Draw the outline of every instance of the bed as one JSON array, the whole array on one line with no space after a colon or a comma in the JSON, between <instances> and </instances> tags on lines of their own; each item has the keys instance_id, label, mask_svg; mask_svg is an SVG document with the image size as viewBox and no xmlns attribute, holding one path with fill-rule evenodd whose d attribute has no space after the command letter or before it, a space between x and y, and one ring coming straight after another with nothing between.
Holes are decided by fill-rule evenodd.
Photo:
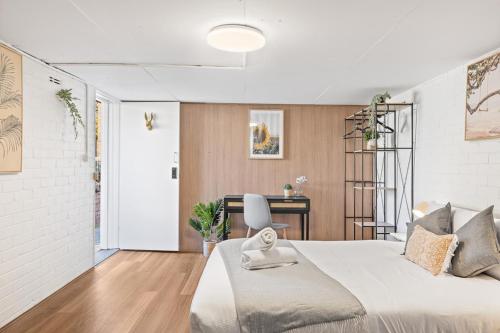
<instances>
[{"instance_id":1,"label":"bed","mask_svg":"<svg viewBox=\"0 0 500 333\"><path fill-rule=\"evenodd\" d=\"M483 274L473 278L460 278L447 274L436 276L404 258L401 254L404 247L404 242L375 241L292 241L293 246L325 273L338 281L360 300L367 312L367 325L369 333L397 332L500 332L500 281ZM192 302L190 319L192 332L240 333L231 284L223 261L217 247L209 258Z\"/></svg>"}]
</instances>

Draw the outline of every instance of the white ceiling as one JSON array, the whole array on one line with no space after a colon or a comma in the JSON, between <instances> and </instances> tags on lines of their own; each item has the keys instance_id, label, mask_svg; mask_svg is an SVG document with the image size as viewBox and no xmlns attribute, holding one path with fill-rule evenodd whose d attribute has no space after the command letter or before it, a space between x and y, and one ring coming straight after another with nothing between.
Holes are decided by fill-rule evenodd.
<instances>
[{"instance_id":1,"label":"white ceiling","mask_svg":"<svg viewBox=\"0 0 500 333\"><path fill-rule=\"evenodd\" d=\"M127 63L127 65L57 65L116 97L125 100L178 100L183 101L328 104L366 104L372 95L385 89L395 94L477 57L500 46L500 0L197 0L49 0L0 0L0 39L50 63ZM263 31L267 38L267 44L263 49L244 55L224 52L209 47L205 41L206 33L214 26L229 23L242 23L252 25ZM191 67L201 65L209 67Z\"/></svg>"}]
</instances>

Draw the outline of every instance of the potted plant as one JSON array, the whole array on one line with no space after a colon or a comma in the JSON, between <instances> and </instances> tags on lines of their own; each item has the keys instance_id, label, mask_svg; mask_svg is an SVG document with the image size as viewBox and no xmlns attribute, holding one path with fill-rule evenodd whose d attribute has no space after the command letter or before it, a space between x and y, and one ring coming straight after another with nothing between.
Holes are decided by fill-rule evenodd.
<instances>
[{"instance_id":1,"label":"potted plant","mask_svg":"<svg viewBox=\"0 0 500 333\"><path fill-rule=\"evenodd\" d=\"M286 184L283 186L284 196L287 197L292 196L292 188L291 184Z\"/></svg>"},{"instance_id":2,"label":"potted plant","mask_svg":"<svg viewBox=\"0 0 500 333\"><path fill-rule=\"evenodd\" d=\"M219 199L206 204L198 202L193 208L193 214L194 216L189 219L189 223L193 229L194 229L203 237L203 255L207 257L210 255L218 240L222 239L224 234L224 224L221 217L223 209L223 200ZM226 222L226 228L229 229L229 218Z\"/></svg>"},{"instance_id":3,"label":"potted plant","mask_svg":"<svg viewBox=\"0 0 500 333\"><path fill-rule=\"evenodd\" d=\"M375 150L377 146L377 140L379 139L380 135L377 131L369 128L370 129L365 130L365 131L363 135L364 137L367 142L367 149L370 150Z\"/></svg>"}]
</instances>

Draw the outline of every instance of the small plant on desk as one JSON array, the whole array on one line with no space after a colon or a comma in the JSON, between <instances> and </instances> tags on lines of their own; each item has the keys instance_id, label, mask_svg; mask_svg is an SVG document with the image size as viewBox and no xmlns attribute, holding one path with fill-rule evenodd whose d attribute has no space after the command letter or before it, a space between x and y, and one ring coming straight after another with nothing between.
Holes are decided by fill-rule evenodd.
<instances>
[{"instance_id":1,"label":"small plant on desk","mask_svg":"<svg viewBox=\"0 0 500 333\"><path fill-rule=\"evenodd\" d=\"M193 213L194 217L189 218L189 223L193 229L194 229L203 237L203 252L204 256L208 257L214 248L217 241L223 238L225 232L227 233L230 226L229 217L226 221L226 230L224 230L224 223L223 218L221 218L224 207L223 201L221 198L207 204L201 203L197 203L193 208Z\"/></svg>"},{"instance_id":2,"label":"small plant on desk","mask_svg":"<svg viewBox=\"0 0 500 333\"><path fill-rule=\"evenodd\" d=\"M288 197L292 195L292 185L290 184L285 184L283 187L284 192L284 196Z\"/></svg>"}]
</instances>

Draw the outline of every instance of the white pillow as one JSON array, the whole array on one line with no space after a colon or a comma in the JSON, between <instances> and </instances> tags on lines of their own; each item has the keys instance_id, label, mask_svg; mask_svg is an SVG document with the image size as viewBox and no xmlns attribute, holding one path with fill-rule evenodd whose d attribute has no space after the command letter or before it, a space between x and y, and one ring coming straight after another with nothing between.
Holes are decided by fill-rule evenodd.
<instances>
[{"instance_id":1,"label":"white pillow","mask_svg":"<svg viewBox=\"0 0 500 333\"><path fill-rule=\"evenodd\" d=\"M407 233L405 232L403 233L390 233L390 237L391 236L398 241L402 242L406 242L407 240Z\"/></svg>"},{"instance_id":2,"label":"white pillow","mask_svg":"<svg viewBox=\"0 0 500 333\"><path fill-rule=\"evenodd\" d=\"M452 229L453 233L454 233L469 221L477 214L478 214L478 211L468 210L470 209L456 208L452 208Z\"/></svg>"}]
</instances>

